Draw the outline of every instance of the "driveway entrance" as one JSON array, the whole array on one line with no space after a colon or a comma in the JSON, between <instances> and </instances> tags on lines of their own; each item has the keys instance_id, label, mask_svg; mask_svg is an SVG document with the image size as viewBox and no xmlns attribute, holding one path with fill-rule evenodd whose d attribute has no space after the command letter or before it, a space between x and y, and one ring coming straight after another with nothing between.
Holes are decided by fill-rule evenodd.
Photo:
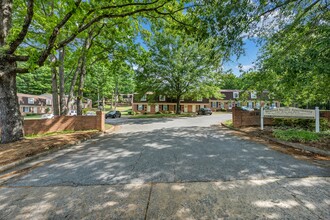
<instances>
[{"instance_id":1,"label":"driveway entrance","mask_svg":"<svg viewBox=\"0 0 330 220\"><path fill-rule=\"evenodd\" d=\"M0 188L0 216L4 219L24 218L47 219L79 218L86 219L201 219L234 218L254 219L259 218L298 218L329 218L330 192L329 168L316 165L270 149L264 145L245 140L233 135L227 130L219 127L219 122L231 118L229 114L215 114L190 118L160 119L115 119L106 121L121 126L114 133L82 144L76 151L57 157L55 154L41 166L35 167L17 179L12 179Z\"/></svg>"}]
</instances>

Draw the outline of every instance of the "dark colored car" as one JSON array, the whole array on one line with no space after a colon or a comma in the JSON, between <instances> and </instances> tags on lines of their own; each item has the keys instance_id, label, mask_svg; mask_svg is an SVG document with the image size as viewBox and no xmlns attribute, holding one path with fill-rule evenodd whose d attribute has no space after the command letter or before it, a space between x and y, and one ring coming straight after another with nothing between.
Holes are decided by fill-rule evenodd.
<instances>
[{"instance_id":1,"label":"dark colored car","mask_svg":"<svg viewBox=\"0 0 330 220\"><path fill-rule=\"evenodd\" d=\"M121 116L121 112L119 111L111 111L105 114L105 116L106 120L108 118L120 118Z\"/></svg>"},{"instance_id":2,"label":"dark colored car","mask_svg":"<svg viewBox=\"0 0 330 220\"><path fill-rule=\"evenodd\" d=\"M198 112L196 113L199 115L212 115L212 110L209 108L200 108Z\"/></svg>"}]
</instances>

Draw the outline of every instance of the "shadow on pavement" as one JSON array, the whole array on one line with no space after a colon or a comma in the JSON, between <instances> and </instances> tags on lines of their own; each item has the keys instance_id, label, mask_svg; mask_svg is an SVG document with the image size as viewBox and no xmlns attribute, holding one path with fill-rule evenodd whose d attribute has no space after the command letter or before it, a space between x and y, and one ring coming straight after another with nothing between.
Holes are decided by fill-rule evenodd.
<instances>
[{"instance_id":1,"label":"shadow on pavement","mask_svg":"<svg viewBox=\"0 0 330 220\"><path fill-rule=\"evenodd\" d=\"M198 219L237 218L253 219L260 218L290 219L299 217L307 219L315 217L324 218L329 215L329 182L322 178L314 178L296 179L311 176L329 176L330 169L318 167L272 150L263 145L243 140L228 134L223 130L217 130L213 127L185 127L162 129L145 132L136 132L121 134L113 134L96 142L86 144L81 150L67 154L44 166L36 168L26 175L0 188L0 216L4 219L22 218L51 219L75 218L88 219L94 218L125 219L184 219L193 218Z\"/></svg>"}]
</instances>

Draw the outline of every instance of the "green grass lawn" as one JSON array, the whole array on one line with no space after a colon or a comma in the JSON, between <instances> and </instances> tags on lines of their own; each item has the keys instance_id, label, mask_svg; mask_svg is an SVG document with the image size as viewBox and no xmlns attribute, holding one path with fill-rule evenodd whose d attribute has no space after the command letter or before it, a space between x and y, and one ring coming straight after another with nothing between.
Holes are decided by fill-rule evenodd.
<instances>
[{"instance_id":1,"label":"green grass lawn","mask_svg":"<svg viewBox=\"0 0 330 220\"><path fill-rule=\"evenodd\" d=\"M27 116L24 116L24 120L38 119L41 119L41 115L31 115Z\"/></svg>"},{"instance_id":2,"label":"green grass lawn","mask_svg":"<svg viewBox=\"0 0 330 220\"><path fill-rule=\"evenodd\" d=\"M303 142L303 143L313 141L318 141L320 138L322 134L321 133L317 133L310 131L293 129L289 129L285 130L275 129L273 132L274 136L279 139L286 141Z\"/></svg>"},{"instance_id":3,"label":"green grass lawn","mask_svg":"<svg viewBox=\"0 0 330 220\"><path fill-rule=\"evenodd\" d=\"M233 124L231 119L229 120L227 120L223 122L223 124L229 127L233 127Z\"/></svg>"}]
</instances>

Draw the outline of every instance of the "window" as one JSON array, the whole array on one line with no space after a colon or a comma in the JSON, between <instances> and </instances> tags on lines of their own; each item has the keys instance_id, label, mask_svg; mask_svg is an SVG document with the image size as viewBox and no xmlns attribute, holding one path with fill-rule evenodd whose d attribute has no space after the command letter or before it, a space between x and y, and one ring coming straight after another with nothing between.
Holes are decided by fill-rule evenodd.
<instances>
[{"instance_id":1,"label":"window","mask_svg":"<svg viewBox=\"0 0 330 220\"><path fill-rule=\"evenodd\" d=\"M163 111L168 111L168 105L163 105Z\"/></svg>"},{"instance_id":2,"label":"window","mask_svg":"<svg viewBox=\"0 0 330 220\"><path fill-rule=\"evenodd\" d=\"M228 104L228 109L232 109L232 102L231 102L229 103Z\"/></svg>"},{"instance_id":3,"label":"window","mask_svg":"<svg viewBox=\"0 0 330 220\"><path fill-rule=\"evenodd\" d=\"M239 98L239 92L233 92L233 97L234 99Z\"/></svg>"},{"instance_id":4,"label":"window","mask_svg":"<svg viewBox=\"0 0 330 220\"><path fill-rule=\"evenodd\" d=\"M46 103L47 105L51 105L51 100L50 99L46 99Z\"/></svg>"},{"instance_id":5,"label":"window","mask_svg":"<svg viewBox=\"0 0 330 220\"><path fill-rule=\"evenodd\" d=\"M256 99L257 97L257 93L255 92L251 92L251 99Z\"/></svg>"},{"instance_id":6,"label":"window","mask_svg":"<svg viewBox=\"0 0 330 220\"><path fill-rule=\"evenodd\" d=\"M253 108L253 103L252 102L248 102L248 106L249 108Z\"/></svg>"},{"instance_id":7,"label":"window","mask_svg":"<svg viewBox=\"0 0 330 220\"><path fill-rule=\"evenodd\" d=\"M222 102L220 103L221 109L224 109L224 103Z\"/></svg>"},{"instance_id":8,"label":"window","mask_svg":"<svg viewBox=\"0 0 330 220\"><path fill-rule=\"evenodd\" d=\"M28 104L34 104L34 98L28 98Z\"/></svg>"},{"instance_id":9,"label":"window","mask_svg":"<svg viewBox=\"0 0 330 220\"><path fill-rule=\"evenodd\" d=\"M31 112L29 110L31 109L28 107L23 107L23 112Z\"/></svg>"},{"instance_id":10,"label":"window","mask_svg":"<svg viewBox=\"0 0 330 220\"><path fill-rule=\"evenodd\" d=\"M143 105L138 105L138 111L142 111L143 109Z\"/></svg>"},{"instance_id":11,"label":"window","mask_svg":"<svg viewBox=\"0 0 330 220\"><path fill-rule=\"evenodd\" d=\"M203 98L200 96L198 96L197 99L197 101L203 101Z\"/></svg>"},{"instance_id":12,"label":"window","mask_svg":"<svg viewBox=\"0 0 330 220\"><path fill-rule=\"evenodd\" d=\"M144 95L141 99L141 101L146 101L147 99L146 95Z\"/></svg>"},{"instance_id":13,"label":"window","mask_svg":"<svg viewBox=\"0 0 330 220\"><path fill-rule=\"evenodd\" d=\"M166 97L161 95L159 97L159 101L165 101L166 99Z\"/></svg>"},{"instance_id":14,"label":"window","mask_svg":"<svg viewBox=\"0 0 330 220\"><path fill-rule=\"evenodd\" d=\"M237 102L237 107L240 107L241 105L240 101Z\"/></svg>"},{"instance_id":15,"label":"window","mask_svg":"<svg viewBox=\"0 0 330 220\"><path fill-rule=\"evenodd\" d=\"M260 102L257 102L256 104L256 108L259 109L260 109Z\"/></svg>"},{"instance_id":16,"label":"window","mask_svg":"<svg viewBox=\"0 0 330 220\"><path fill-rule=\"evenodd\" d=\"M211 106L212 108L216 108L217 104L216 106L217 103L215 102L211 102Z\"/></svg>"}]
</instances>

